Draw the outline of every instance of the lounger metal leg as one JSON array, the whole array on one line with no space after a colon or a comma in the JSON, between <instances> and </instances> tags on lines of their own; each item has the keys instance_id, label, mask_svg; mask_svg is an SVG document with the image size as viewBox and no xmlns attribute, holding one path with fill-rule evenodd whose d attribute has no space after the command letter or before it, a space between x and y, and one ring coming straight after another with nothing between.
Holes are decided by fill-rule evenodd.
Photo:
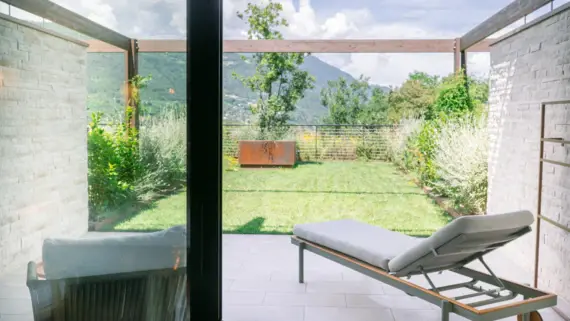
<instances>
[{"instance_id":1,"label":"lounger metal leg","mask_svg":"<svg viewBox=\"0 0 570 321\"><path fill-rule=\"evenodd\" d=\"M522 315L522 321L530 321L530 313L526 313Z\"/></svg>"},{"instance_id":2,"label":"lounger metal leg","mask_svg":"<svg viewBox=\"0 0 570 321\"><path fill-rule=\"evenodd\" d=\"M501 290L505 289L505 287L503 283L501 282L500 278L497 277L484 260L483 257L480 256L478 259L491 275L497 282L498 283Z\"/></svg>"},{"instance_id":3,"label":"lounger metal leg","mask_svg":"<svg viewBox=\"0 0 570 321\"><path fill-rule=\"evenodd\" d=\"M425 272L421 266L420 265L420 270L421 272L427 280L431 287L431 290L437 293L438 293L438 289L429 277L427 273L425 273Z\"/></svg>"},{"instance_id":4,"label":"lounger metal leg","mask_svg":"<svg viewBox=\"0 0 570 321\"><path fill-rule=\"evenodd\" d=\"M299 255L299 283L304 283L304 251L305 245L304 243L300 243L298 247Z\"/></svg>"},{"instance_id":5,"label":"lounger metal leg","mask_svg":"<svg viewBox=\"0 0 570 321\"><path fill-rule=\"evenodd\" d=\"M530 321L530 313L524 313L522 316L522 321ZM529 297L525 295L524 297L523 295L523 299L525 300L529 299Z\"/></svg>"},{"instance_id":6,"label":"lounger metal leg","mask_svg":"<svg viewBox=\"0 0 570 321\"><path fill-rule=\"evenodd\" d=\"M450 319L450 314L452 311L452 306L450 302L446 301L442 301L441 304L441 321L449 321Z\"/></svg>"}]
</instances>

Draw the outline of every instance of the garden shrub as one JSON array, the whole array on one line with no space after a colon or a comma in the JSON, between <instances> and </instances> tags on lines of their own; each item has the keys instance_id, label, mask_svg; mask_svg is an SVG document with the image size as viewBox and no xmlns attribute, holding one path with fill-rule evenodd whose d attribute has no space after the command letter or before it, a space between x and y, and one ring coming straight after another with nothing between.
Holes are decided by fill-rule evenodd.
<instances>
[{"instance_id":1,"label":"garden shrub","mask_svg":"<svg viewBox=\"0 0 570 321\"><path fill-rule=\"evenodd\" d=\"M463 72L459 72L444 79L444 80L438 89L436 98L433 104L428 108L428 112L426 114L426 119L433 120L435 119L459 117L463 114L472 112L474 104L469 94L467 86L467 79Z\"/></svg>"},{"instance_id":2,"label":"garden shrub","mask_svg":"<svg viewBox=\"0 0 570 321\"><path fill-rule=\"evenodd\" d=\"M364 129L363 135L358 141L356 148L356 154L357 158L366 161L385 161L389 159L388 152L388 141L389 139L388 134L385 129L381 128L373 128L369 129Z\"/></svg>"},{"instance_id":3,"label":"garden shrub","mask_svg":"<svg viewBox=\"0 0 570 321\"><path fill-rule=\"evenodd\" d=\"M186 114L185 110L165 110L160 114L152 117L144 122L144 127L140 134L140 154L138 158L142 167L142 171L140 177L136 183L136 191L139 199L147 199L152 198L158 194L167 192L182 186L186 181L186 159L187 155L186 140Z\"/></svg>"},{"instance_id":4,"label":"garden shrub","mask_svg":"<svg viewBox=\"0 0 570 321\"><path fill-rule=\"evenodd\" d=\"M468 213L482 213L486 210L487 192L488 141L486 120L483 116L478 118L466 115L448 122L441 128L433 159L439 179L434 185L434 191L446 196L452 200L455 206Z\"/></svg>"},{"instance_id":5,"label":"garden shrub","mask_svg":"<svg viewBox=\"0 0 570 321\"><path fill-rule=\"evenodd\" d=\"M356 154L359 138L349 136L347 138L345 133L338 128L321 134L318 139L318 151L320 159L329 160L353 160L357 158L357 154Z\"/></svg>"},{"instance_id":6,"label":"garden shrub","mask_svg":"<svg viewBox=\"0 0 570 321\"><path fill-rule=\"evenodd\" d=\"M373 145L370 143L363 140L362 140L357 143L355 152L358 159L366 161L374 160L376 155L376 152Z\"/></svg>"},{"instance_id":7,"label":"garden shrub","mask_svg":"<svg viewBox=\"0 0 570 321\"><path fill-rule=\"evenodd\" d=\"M237 158L230 156L225 155L223 158L224 160L223 165L223 169L226 171L238 171L240 166L239 161Z\"/></svg>"},{"instance_id":8,"label":"garden shrub","mask_svg":"<svg viewBox=\"0 0 570 321\"><path fill-rule=\"evenodd\" d=\"M486 210L487 188L487 160L488 150L485 112L482 108L484 97L480 94L481 98L471 98L465 86L465 77L460 73L446 78L437 89L437 97L422 121L418 121L415 130L407 130L400 124L397 130L392 133L389 142L389 160L402 169L413 172L419 179L422 185L431 187L434 192L450 199L455 207L464 213L482 213Z\"/></svg>"},{"instance_id":9,"label":"garden shrub","mask_svg":"<svg viewBox=\"0 0 570 321\"><path fill-rule=\"evenodd\" d=\"M460 118L466 115L471 115L473 111L473 103L470 97L466 84L467 79L463 72L459 72L446 77L437 89L437 95L435 101L428 109L422 127L417 136L414 136L409 143L409 150L418 159L408 166L414 167L422 184L426 186L433 186L439 179L439 174L434 160L441 129L449 122L453 122L455 118Z\"/></svg>"},{"instance_id":10,"label":"garden shrub","mask_svg":"<svg viewBox=\"0 0 570 321\"><path fill-rule=\"evenodd\" d=\"M440 122L437 120L429 120L424 122L422 127L415 139L416 139L416 155L418 159L418 167L417 169L420 181L425 185L431 185L437 178L435 167L433 162L440 126Z\"/></svg>"},{"instance_id":11,"label":"garden shrub","mask_svg":"<svg viewBox=\"0 0 570 321\"><path fill-rule=\"evenodd\" d=\"M108 131L101 127L102 112L92 113L88 136L88 161L89 205L92 218L96 217L98 213L120 204L133 196L133 184L142 169L138 160L138 153L137 134L135 130L128 128L121 123L112 126L114 130Z\"/></svg>"},{"instance_id":12,"label":"garden shrub","mask_svg":"<svg viewBox=\"0 0 570 321\"><path fill-rule=\"evenodd\" d=\"M399 143L405 146L399 148L399 155L391 157L397 159L397 165L406 170L411 171L417 174L418 178L423 185L430 185L437 177L433 161L435 148L438 137L438 133L440 125L440 121L436 120L424 120L417 123L413 131L409 131L405 136L404 140Z\"/></svg>"},{"instance_id":13,"label":"garden shrub","mask_svg":"<svg viewBox=\"0 0 570 321\"><path fill-rule=\"evenodd\" d=\"M422 121L418 119L403 119L397 126L389 130L387 134L387 160L392 162L401 169L406 170L412 170L412 162L415 158L410 151L411 144L415 141L415 137L421 127Z\"/></svg>"},{"instance_id":14,"label":"garden shrub","mask_svg":"<svg viewBox=\"0 0 570 321\"><path fill-rule=\"evenodd\" d=\"M318 142L318 138L317 134L315 130L301 129L301 131L297 134L295 139L296 145L296 149L297 159L300 161L314 161L318 159L318 151L317 147Z\"/></svg>"}]
</instances>

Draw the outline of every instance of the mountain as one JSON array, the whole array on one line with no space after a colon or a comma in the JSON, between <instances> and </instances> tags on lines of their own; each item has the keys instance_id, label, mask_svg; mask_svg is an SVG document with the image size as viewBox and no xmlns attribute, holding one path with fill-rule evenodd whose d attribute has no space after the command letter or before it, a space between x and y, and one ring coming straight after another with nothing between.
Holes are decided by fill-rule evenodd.
<instances>
[{"instance_id":1,"label":"mountain","mask_svg":"<svg viewBox=\"0 0 570 321\"><path fill-rule=\"evenodd\" d=\"M139 73L143 76L152 75L152 79L141 93L143 105L149 113L154 113L167 104L186 103L186 53L139 53ZM121 90L125 75L124 57L122 53L89 53L87 61L88 83L88 107L90 111L102 111L108 113L115 111L123 111L124 97ZM243 76L252 75L255 71L255 66L240 59L241 54L225 53L223 57L223 63L224 121L229 122L247 122L251 117L248 104L256 100L257 94L244 87L242 83L232 77L234 71ZM320 96L321 89L327 87L327 82L343 77L350 82L355 80L351 75L333 66L326 63L314 56L308 56L301 67L315 77L315 87L305 92L305 96L297 105L297 109L292 115L292 122L297 123L318 123L322 117L328 113L327 108L321 105ZM47 22L38 24L48 29L82 40L88 40L88 37L54 23ZM386 87L379 87L386 92L390 89Z\"/></svg>"},{"instance_id":2,"label":"mountain","mask_svg":"<svg viewBox=\"0 0 570 321\"><path fill-rule=\"evenodd\" d=\"M186 53L139 53L139 73L143 76L151 75L151 80L141 94L142 103L150 112L154 112L166 103L184 103L186 99ZM89 53L87 65L88 73L88 105L90 110L108 112L112 109L121 109L123 96L120 89L124 78L124 58L122 54L114 53ZM241 54L225 53L223 57L223 63L224 121L229 122L247 122L251 117L248 104L256 101L257 93L252 92L239 81L233 78L232 73L235 72L243 76L252 75L255 71L255 66L248 62L241 59ZM320 100L321 89L327 86L327 82L342 77L350 81L355 80L351 75L312 56L308 56L301 67L315 77L315 84L314 88L305 92L305 97L298 103L296 111L292 115L293 123L316 123L328 112L326 107L322 106Z\"/></svg>"},{"instance_id":3,"label":"mountain","mask_svg":"<svg viewBox=\"0 0 570 321\"><path fill-rule=\"evenodd\" d=\"M248 104L256 101L258 94L244 87L242 83L232 77L232 73L235 72L242 76L251 76L255 71L255 66L241 59L241 54L225 53L223 57L224 115L227 121L231 121L244 122L248 120L250 115ZM352 81L354 78L349 74L324 62L313 56L308 56L300 69L308 71L310 75L315 76L315 85L313 89L305 91L305 97L298 102L296 111L292 115L292 121L296 123L315 123L329 112L327 108L321 105L320 98L321 89L327 86L327 81L336 79L343 77ZM244 55L247 57L252 55Z\"/></svg>"}]
</instances>

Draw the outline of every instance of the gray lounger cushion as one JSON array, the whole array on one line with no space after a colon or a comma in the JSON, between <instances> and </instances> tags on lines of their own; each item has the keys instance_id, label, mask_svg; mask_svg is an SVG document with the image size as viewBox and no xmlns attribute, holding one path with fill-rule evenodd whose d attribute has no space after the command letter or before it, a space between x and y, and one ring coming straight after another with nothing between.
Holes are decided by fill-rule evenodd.
<instances>
[{"instance_id":1,"label":"gray lounger cushion","mask_svg":"<svg viewBox=\"0 0 570 321\"><path fill-rule=\"evenodd\" d=\"M447 267L473 259L473 251L485 252L493 243L500 243L511 238L513 234L531 225L534 220L532 213L525 211L493 215L467 216L456 219L427 238L416 238L352 220L343 220L295 225L293 234L303 239L337 251L383 269L399 276L420 272L420 267L426 270L443 270ZM433 250L440 250L440 255L436 256Z\"/></svg>"},{"instance_id":2,"label":"gray lounger cushion","mask_svg":"<svg viewBox=\"0 0 570 321\"><path fill-rule=\"evenodd\" d=\"M388 262L399 254L417 244L421 240L416 238L363 223L353 220L338 220L334 221L300 224L294 227L293 234L301 238L337 251L386 270L388 269Z\"/></svg>"},{"instance_id":3,"label":"gray lounger cushion","mask_svg":"<svg viewBox=\"0 0 570 321\"><path fill-rule=\"evenodd\" d=\"M181 255L180 266L186 266L186 226L176 226L162 231L150 233L141 233L137 235L114 235L106 236L102 233L96 237L70 238L49 238L44 241L42 251L44 270L47 279L55 279L86 276L104 275L128 272L157 270L174 267L176 257L175 250L179 250Z\"/></svg>"}]
</instances>

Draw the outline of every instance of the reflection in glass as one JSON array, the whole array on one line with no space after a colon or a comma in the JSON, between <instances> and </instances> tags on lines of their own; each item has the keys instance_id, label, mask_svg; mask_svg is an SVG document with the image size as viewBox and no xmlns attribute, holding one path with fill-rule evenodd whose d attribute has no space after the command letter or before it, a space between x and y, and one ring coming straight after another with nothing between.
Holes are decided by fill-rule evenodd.
<instances>
[{"instance_id":1,"label":"reflection in glass","mask_svg":"<svg viewBox=\"0 0 570 321\"><path fill-rule=\"evenodd\" d=\"M104 44L110 39L131 43L130 37L106 30L86 18L76 16L48 1L14 2L17 7L0 2L0 242L0 288L3 292L0 318L14 317L25 320L149 320L190 320L186 282L187 243L185 189L186 183L186 121L185 81L161 89L162 80L169 77L160 66L165 60L151 58L153 79L144 74L149 67L145 60L138 64L138 52L107 46L109 53L96 48L95 39ZM131 120L138 114L141 120L138 128ZM163 206L167 199L175 200L173 206ZM44 18L47 11L54 22ZM186 73L183 65L178 72Z\"/></svg>"}]
</instances>

